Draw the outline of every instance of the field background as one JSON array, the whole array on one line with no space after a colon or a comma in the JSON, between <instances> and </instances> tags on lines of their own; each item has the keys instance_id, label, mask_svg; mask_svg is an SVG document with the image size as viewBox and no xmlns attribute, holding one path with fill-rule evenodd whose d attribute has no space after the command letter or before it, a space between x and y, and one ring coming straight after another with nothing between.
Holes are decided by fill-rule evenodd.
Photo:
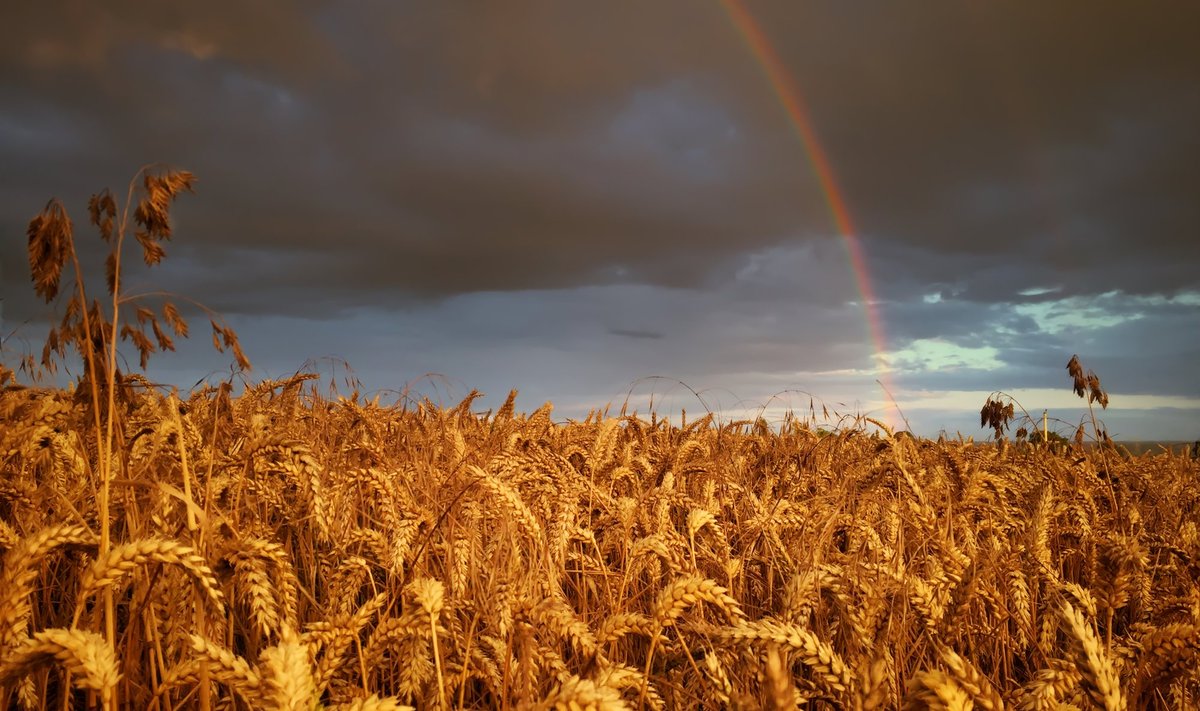
<instances>
[{"instance_id":1,"label":"field background","mask_svg":"<svg viewBox=\"0 0 1200 711\"><path fill-rule=\"evenodd\" d=\"M1118 446L1126 448L1131 453L1135 455L1162 453L1164 449L1176 454L1186 455L1190 454L1193 443L1178 441L1122 441L1118 440L1115 442Z\"/></svg>"}]
</instances>

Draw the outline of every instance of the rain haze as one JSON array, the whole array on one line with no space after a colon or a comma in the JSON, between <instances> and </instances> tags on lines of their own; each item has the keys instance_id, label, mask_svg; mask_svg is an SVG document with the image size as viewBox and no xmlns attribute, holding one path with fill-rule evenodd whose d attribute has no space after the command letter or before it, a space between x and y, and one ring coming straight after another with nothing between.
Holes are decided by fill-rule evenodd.
<instances>
[{"instance_id":1,"label":"rain haze","mask_svg":"<svg viewBox=\"0 0 1200 711\"><path fill-rule=\"evenodd\" d=\"M127 289L176 291L222 313L237 330L258 380L311 369L340 382L348 362L366 394L411 391L451 405L475 387L487 394L477 406L494 407L515 387L522 411L553 400L557 418L581 417L594 408L712 412L726 418L810 411L867 415L932 437L943 431L983 437L978 410L992 390L1010 393L1031 412L1078 424L1082 411L1064 367L1073 353L1099 375L1111 401L1102 418L1115 439L1195 440L1200 434L1200 66L1195 40L1200 4L1167 2L1028 3L661 2L381 3L255 2L71 3L49 0L8 6L0 32L0 263L5 362L35 351L54 312L33 294L25 248L27 223L53 197L62 198L74 219L83 257L98 265L103 253L84 209L90 195L108 186L120 195L139 166L157 162L196 174L195 192L178 199L166 262L148 271L131 257ZM185 388L229 377L228 357L211 351L199 312L191 342L152 361L150 377Z\"/></svg>"}]
</instances>

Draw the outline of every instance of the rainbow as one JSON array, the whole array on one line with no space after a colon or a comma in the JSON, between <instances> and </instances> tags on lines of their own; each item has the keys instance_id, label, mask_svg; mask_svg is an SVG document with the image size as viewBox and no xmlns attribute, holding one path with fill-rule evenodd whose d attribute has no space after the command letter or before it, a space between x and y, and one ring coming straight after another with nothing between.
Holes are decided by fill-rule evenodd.
<instances>
[{"instance_id":1,"label":"rainbow","mask_svg":"<svg viewBox=\"0 0 1200 711\"><path fill-rule=\"evenodd\" d=\"M889 369L883 357L887 350L885 333L864 252L843 192L838 184L827 155L818 138L802 95L761 27L740 0L719 0L765 74L793 126L811 165L835 226L845 245L855 280L863 305L869 336L874 352L875 363L881 374L880 381L886 390L892 391Z\"/></svg>"}]
</instances>

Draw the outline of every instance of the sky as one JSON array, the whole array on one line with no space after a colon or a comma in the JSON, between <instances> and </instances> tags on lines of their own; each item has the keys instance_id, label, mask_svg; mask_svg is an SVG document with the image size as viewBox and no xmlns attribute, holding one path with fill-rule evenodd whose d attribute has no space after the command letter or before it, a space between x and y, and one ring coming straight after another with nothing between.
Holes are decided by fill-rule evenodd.
<instances>
[{"instance_id":1,"label":"sky","mask_svg":"<svg viewBox=\"0 0 1200 711\"><path fill-rule=\"evenodd\" d=\"M53 311L32 294L25 227L52 196L66 202L84 260L99 266L104 253L85 216L88 196L106 187L121 195L140 166L159 163L196 174L195 194L178 199L166 261L150 270L129 259L128 293L166 289L215 308L237 329L258 380L311 370L344 387L348 364L368 395L425 397L449 406L477 387L485 410L517 387L521 411L553 401L557 418L581 418L593 407L739 417L829 414L834 426L860 414L925 435L988 437L977 416L990 392L1007 392L1037 420L1045 409L1067 435L1085 411L1064 368L1074 353L1100 377L1111 403L1099 416L1110 435L1121 439L1200 440L1200 57L1194 42L1200 4L1175 2L883 3L783 0L550 2L108 2L17 1L0 28L0 264L5 361L39 349ZM230 377L230 358L211 350L200 312L186 309L199 336L151 362L150 377L185 388Z\"/></svg>"}]
</instances>

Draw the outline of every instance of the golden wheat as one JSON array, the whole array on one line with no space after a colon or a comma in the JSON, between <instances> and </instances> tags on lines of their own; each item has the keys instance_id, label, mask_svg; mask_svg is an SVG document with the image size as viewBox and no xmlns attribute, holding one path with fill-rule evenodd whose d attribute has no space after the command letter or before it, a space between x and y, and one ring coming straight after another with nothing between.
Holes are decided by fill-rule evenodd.
<instances>
[{"instance_id":1,"label":"golden wheat","mask_svg":"<svg viewBox=\"0 0 1200 711\"><path fill-rule=\"evenodd\" d=\"M112 548L106 557L97 561L80 576L80 599L101 588L114 585L126 574L149 563L157 563L174 565L190 573L216 610L223 611L223 596L213 573L203 558L195 554L192 548L175 541L152 539L144 539Z\"/></svg>"},{"instance_id":2,"label":"golden wheat","mask_svg":"<svg viewBox=\"0 0 1200 711\"><path fill-rule=\"evenodd\" d=\"M25 637L24 628L32 610L29 598L33 591L32 586L41 571L40 566L47 555L53 550L61 546L80 545L95 546L97 538L83 526L68 524L61 524L46 528L22 540L5 555L3 571L0 575L0 652L10 649Z\"/></svg>"},{"instance_id":3,"label":"golden wheat","mask_svg":"<svg viewBox=\"0 0 1200 711\"><path fill-rule=\"evenodd\" d=\"M90 631L65 629L47 629L35 633L27 640L5 655L0 665L0 689L7 688L11 683L49 661L57 661L72 677L73 683L80 688L109 693L119 681L119 674L115 655L112 649L102 637Z\"/></svg>"},{"instance_id":4,"label":"golden wheat","mask_svg":"<svg viewBox=\"0 0 1200 711\"><path fill-rule=\"evenodd\" d=\"M1123 711L1126 707L1126 700L1121 690L1119 677L1111 659L1083 615L1068 603L1064 603L1061 614L1070 639L1070 649L1074 663L1081 676L1082 685L1094 703L1107 711Z\"/></svg>"},{"instance_id":5,"label":"golden wheat","mask_svg":"<svg viewBox=\"0 0 1200 711\"><path fill-rule=\"evenodd\" d=\"M1194 562L1200 558L1200 472L1193 460L1167 455L1120 458L1013 446L1006 450L845 430L823 436L797 423L775 430L756 422L720 426L707 416L680 427L655 418L592 416L556 425L549 410L472 415L469 400L454 408L325 398L303 379L250 386L238 398L222 387L193 393L174 414L169 396L139 385L120 391L115 443L129 459L112 463L109 546L100 546L92 405L54 390L0 390L0 705L62 707L86 690L125 707L348 708L789 708L803 701L811 708L1182 708L1200 698L1200 590ZM103 632L104 593L111 594L115 644Z\"/></svg>"}]
</instances>

